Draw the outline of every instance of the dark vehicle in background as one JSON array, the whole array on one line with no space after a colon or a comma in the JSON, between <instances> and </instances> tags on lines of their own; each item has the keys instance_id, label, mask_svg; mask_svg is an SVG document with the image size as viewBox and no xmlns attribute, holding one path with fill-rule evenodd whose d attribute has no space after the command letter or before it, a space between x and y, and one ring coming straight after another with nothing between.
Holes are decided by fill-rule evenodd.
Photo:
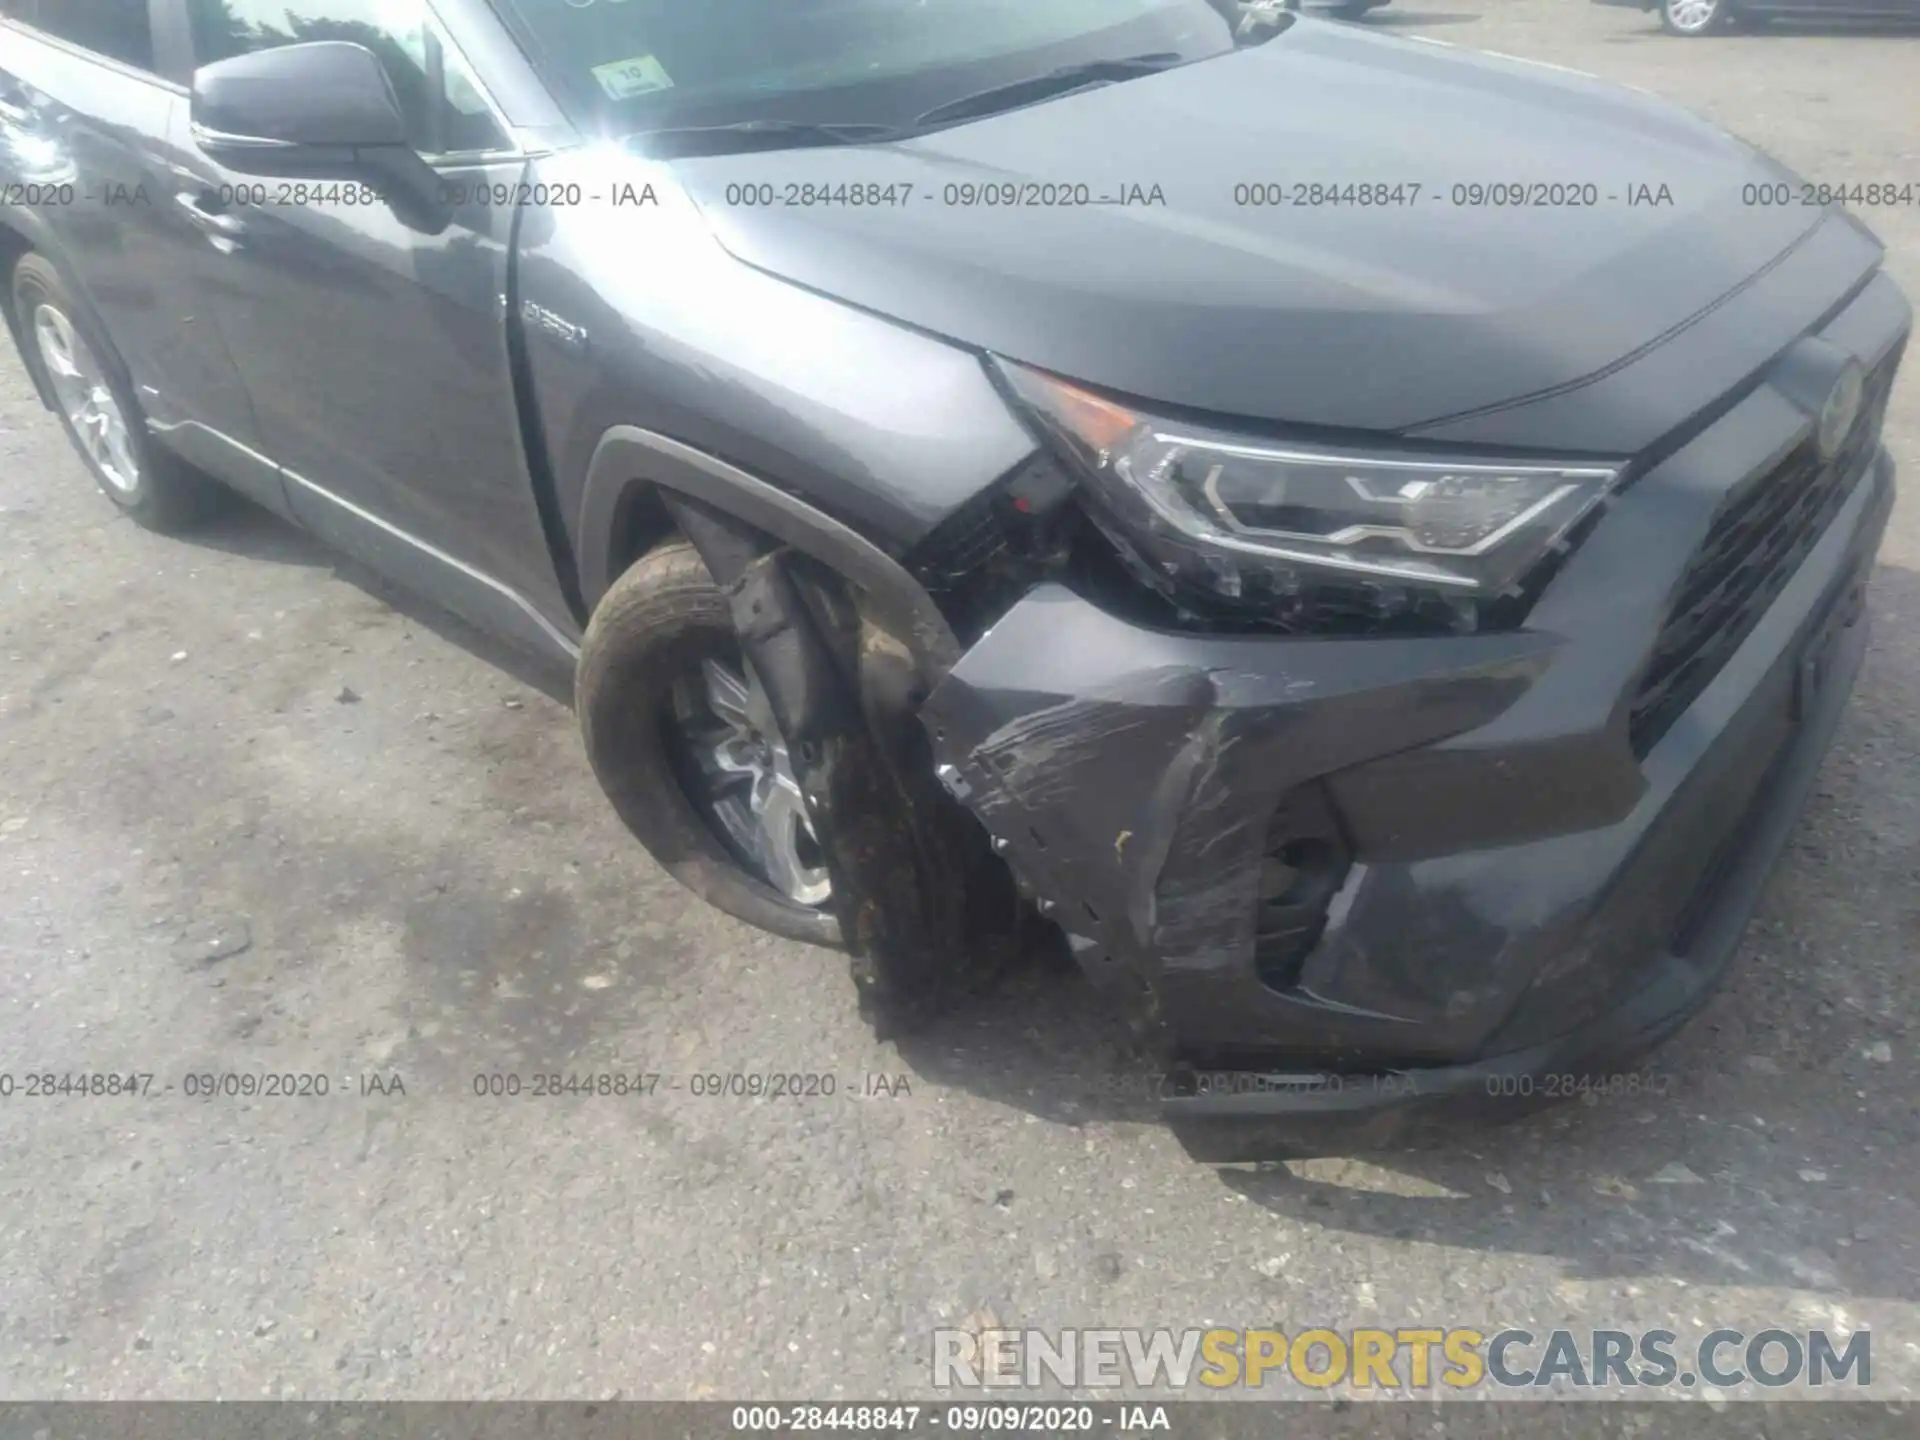
<instances>
[{"instance_id":1,"label":"dark vehicle in background","mask_svg":"<svg viewBox=\"0 0 1920 1440\"><path fill-rule=\"evenodd\" d=\"M1756 23L1775 18L1815 21L1831 19L1856 20L1897 19L1920 20L1920 0L1639 0L1643 10L1658 10L1664 30L1671 34L1689 38L1725 32L1748 23Z\"/></svg>"},{"instance_id":2,"label":"dark vehicle in background","mask_svg":"<svg viewBox=\"0 0 1920 1440\"><path fill-rule=\"evenodd\" d=\"M1292 0L1287 8L1347 20L1358 20L1373 10L1383 8L1392 0Z\"/></svg>"},{"instance_id":3,"label":"dark vehicle in background","mask_svg":"<svg viewBox=\"0 0 1920 1440\"><path fill-rule=\"evenodd\" d=\"M1142 1013L1182 1069L1166 1107L1196 1155L1383 1137L1411 1117L1630 1080L1630 1061L1687 1019L1718 979L1809 789L1865 650L1864 587L1894 494L1880 427L1912 318L1871 233L1837 208L1754 204L1793 176L1671 105L1562 71L1202 0L758 0L726 6L495 0L0 0L0 253L13 338L107 497L143 524L185 527L230 487L571 672L590 761L620 816L664 867L718 907L777 933L846 948L864 1004L888 1026L922 1018L1036 934L1064 941L1090 979Z\"/></svg>"}]
</instances>

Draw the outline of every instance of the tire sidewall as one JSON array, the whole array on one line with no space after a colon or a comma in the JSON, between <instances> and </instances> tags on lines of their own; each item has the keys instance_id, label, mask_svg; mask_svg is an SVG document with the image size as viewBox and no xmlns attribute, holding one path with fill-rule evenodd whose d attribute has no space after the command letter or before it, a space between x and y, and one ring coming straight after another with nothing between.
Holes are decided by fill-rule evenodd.
<instances>
[{"instance_id":1,"label":"tire sidewall","mask_svg":"<svg viewBox=\"0 0 1920 1440\"><path fill-rule=\"evenodd\" d=\"M40 304L49 303L61 311L91 350L126 423L139 470L132 490L124 490L109 482L83 444L70 418L58 404L52 406L75 451L100 490L118 507L140 518L156 511L156 456L145 432L143 416L119 362L117 352L95 324L87 307L79 303L56 268L37 252L22 256L12 276L11 299L22 339L22 354L48 397L54 392L38 343L34 315Z\"/></svg>"},{"instance_id":2,"label":"tire sidewall","mask_svg":"<svg viewBox=\"0 0 1920 1440\"><path fill-rule=\"evenodd\" d=\"M604 792L627 828L671 875L714 907L771 933L813 944L838 946L841 928L832 912L798 905L746 870L688 794L668 746L665 727L674 683L699 661L737 643L727 603L690 547L681 542L650 553L623 575L597 608L584 640L576 676L576 706L589 759Z\"/></svg>"}]
</instances>

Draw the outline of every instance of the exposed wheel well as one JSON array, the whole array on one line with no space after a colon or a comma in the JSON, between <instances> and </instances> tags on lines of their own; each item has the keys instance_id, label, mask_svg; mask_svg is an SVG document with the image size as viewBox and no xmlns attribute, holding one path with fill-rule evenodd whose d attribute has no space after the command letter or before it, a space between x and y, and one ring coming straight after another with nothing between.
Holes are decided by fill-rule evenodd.
<instances>
[{"instance_id":1,"label":"exposed wheel well","mask_svg":"<svg viewBox=\"0 0 1920 1440\"><path fill-rule=\"evenodd\" d=\"M760 534L809 555L868 596L878 625L908 646L922 674L942 676L959 656L959 646L950 626L924 588L894 558L864 536L809 504L718 458L670 438L632 426L615 426L602 435L588 468L577 522L582 589L589 605L597 605L621 569L646 542L669 534L650 507L663 504L650 490L662 486L678 500L700 501ZM619 537L620 544L600 542L601 537Z\"/></svg>"},{"instance_id":2,"label":"exposed wheel well","mask_svg":"<svg viewBox=\"0 0 1920 1440\"><path fill-rule=\"evenodd\" d=\"M615 513L613 534L609 544L608 578L616 579L646 555L665 543L682 538L679 528L662 500L656 485L636 482L625 491Z\"/></svg>"}]
</instances>

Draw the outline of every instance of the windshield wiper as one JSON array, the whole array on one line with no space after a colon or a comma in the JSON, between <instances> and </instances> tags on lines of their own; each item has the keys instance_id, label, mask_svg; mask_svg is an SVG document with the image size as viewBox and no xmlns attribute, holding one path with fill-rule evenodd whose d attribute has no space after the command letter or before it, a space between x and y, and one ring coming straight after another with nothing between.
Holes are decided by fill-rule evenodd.
<instances>
[{"instance_id":1,"label":"windshield wiper","mask_svg":"<svg viewBox=\"0 0 1920 1440\"><path fill-rule=\"evenodd\" d=\"M856 122L817 122L770 118L703 126L669 126L630 135L626 143L656 157L879 143L910 138L927 128L1011 109L1070 92L1155 73L1185 62L1185 57L1175 52L1155 52L1126 57L1081 62L963 96L926 111L909 126Z\"/></svg>"},{"instance_id":2,"label":"windshield wiper","mask_svg":"<svg viewBox=\"0 0 1920 1440\"><path fill-rule=\"evenodd\" d=\"M782 119L759 119L709 126L664 127L631 135L627 143L652 156L713 154L752 149L778 149L875 143L907 136L912 132L882 124L798 121Z\"/></svg>"},{"instance_id":3,"label":"windshield wiper","mask_svg":"<svg viewBox=\"0 0 1920 1440\"><path fill-rule=\"evenodd\" d=\"M1183 63L1185 57L1175 52L1156 52L1127 57L1089 61L1061 67L1025 79L996 86L941 104L917 117L913 124L915 129L962 120L979 118L1078 90L1152 74Z\"/></svg>"}]
</instances>

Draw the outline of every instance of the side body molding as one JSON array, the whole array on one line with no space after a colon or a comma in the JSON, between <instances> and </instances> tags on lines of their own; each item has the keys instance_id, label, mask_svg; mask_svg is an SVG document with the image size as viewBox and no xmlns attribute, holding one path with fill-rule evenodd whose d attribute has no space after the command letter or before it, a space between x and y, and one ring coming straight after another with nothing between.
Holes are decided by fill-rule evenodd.
<instances>
[{"instance_id":1,"label":"side body molding","mask_svg":"<svg viewBox=\"0 0 1920 1440\"><path fill-rule=\"evenodd\" d=\"M931 683L945 676L961 656L958 640L930 596L897 561L853 530L810 505L732 465L668 437L634 426L615 426L601 438L590 461L579 517L581 586L590 610L617 579L614 560L629 506L650 486L663 487L725 512L833 568L869 596L877 621L911 648L922 675Z\"/></svg>"}]
</instances>

